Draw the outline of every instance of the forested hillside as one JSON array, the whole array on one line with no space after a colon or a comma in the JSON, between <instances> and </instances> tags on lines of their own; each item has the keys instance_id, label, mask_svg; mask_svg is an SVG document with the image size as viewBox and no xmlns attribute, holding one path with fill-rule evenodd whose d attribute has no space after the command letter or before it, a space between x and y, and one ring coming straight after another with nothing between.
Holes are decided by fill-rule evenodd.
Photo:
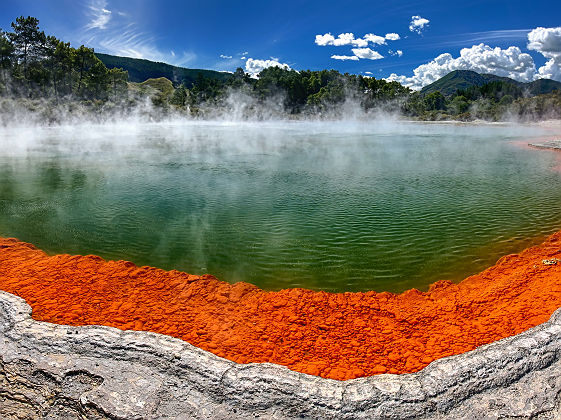
<instances>
[{"instance_id":1,"label":"forested hillside","mask_svg":"<svg viewBox=\"0 0 561 420\"><path fill-rule=\"evenodd\" d=\"M468 87L458 89L451 94L445 95L438 90L425 95L419 94L418 100L410 99L411 113L417 115L423 119L437 120L442 119L456 119L468 121L475 119L481 119L494 121L505 120L527 120L561 118L561 90L556 88L561 83L550 80L539 80L529 83L516 82L511 79L502 78L480 85L473 84Z\"/></svg>"},{"instance_id":2,"label":"forested hillside","mask_svg":"<svg viewBox=\"0 0 561 420\"><path fill-rule=\"evenodd\" d=\"M156 78L165 77L177 85L182 84L189 88L201 77L222 81L226 81L232 77L231 73L200 69L191 69L169 65L165 63L133 58L117 56L99 53L94 53L105 65L108 69L119 68L128 72L129 77L129 81L139 83L151 78Z\"/></svg>"},{"instance_id":3,"label":"forested hillside","mask_svg":"<svg viewBox=\"0 0 561 420\"><path fill-rule=\"evenodd\" d=\"M445 96L449 96L454 94L459 90L463 90L474 87L479 87L494 82L502 82L513 85L519 88L529 96L550 93L555 90L561 90L561 82L548 79L541 79L527 83L519 82L513 79L506 77L502 77L490 74L481 74L468 70L455 70L438 80L424 87L420 92L426 95L434 92L439 91Z\"/></svg>"}]
</instances>

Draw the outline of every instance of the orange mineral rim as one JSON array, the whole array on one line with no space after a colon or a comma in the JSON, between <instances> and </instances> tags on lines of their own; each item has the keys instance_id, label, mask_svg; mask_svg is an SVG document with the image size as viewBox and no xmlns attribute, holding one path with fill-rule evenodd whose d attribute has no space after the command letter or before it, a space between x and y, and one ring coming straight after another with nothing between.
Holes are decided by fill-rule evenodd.
<instances>
[{"instance_id":1,"label":"orange mineral rim","mask_svg":"<svg viewBox=\"0 0 561 420\"><path fill-rule=\"evenodd\" d=\"M151 331L176 337L217 355L239 363L268 362L286 366L292 370L322 377L342 380L384 373L406 373L418 371L436 359L469 351L481 345L517 334L546 321L561 304L561 232L557 232L541 245L501 258L496 265L457 284L446 281L436 282L426 293L413 289L400 294L370 292L362 293L331 293L297 289L288 289L275 292L265 291L246 283L228 284L209 275L197 276L173 270L167 271L150 267L139 267L127 261L107 261L95 256L49 255L29 244L13 239L0 238L0 289L24 298L32 307L34 319L53 323L75 325L103 325L128 330Z\"/></svg>"}]
</instances>

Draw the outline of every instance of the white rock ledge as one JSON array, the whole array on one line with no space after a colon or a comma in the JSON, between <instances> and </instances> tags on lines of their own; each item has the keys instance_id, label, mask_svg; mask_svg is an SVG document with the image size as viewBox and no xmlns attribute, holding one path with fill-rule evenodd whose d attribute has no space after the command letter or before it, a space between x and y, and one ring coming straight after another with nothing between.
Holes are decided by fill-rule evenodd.
<instances>
[{"instance_id":1,"label":"white rock ledge","mask_svg":"<svg viewBox=\"0 0 561 420\"><path fill-rule=\"evenodd\" d=\"M539 143L530 143L528 144L529 146L537 148L546 149L561 150L561 140L552 140L548 141Z\"/></svg>"},{"instance_id":2,"label":"white rock ledge","mask_svg":"<svg viewBox=\"0 0 561 420\"><path fill-rule=\"evenodd\" d=\"M303 418L326 419L511 419L515 418L550 419L560 418L561 366L561 309L555 312L549 321L516 336L504 339L464 354L437 360L418 373L398 375L387 374L345 381L336 381L302 374L274 364L255 364L241 365L218 357L180 340L154 333L127 331L98 326L74 327L35 321L31 318L31 308L21 298L0 291L0 419L172 419Z\"/></svg>"}]
</instances>

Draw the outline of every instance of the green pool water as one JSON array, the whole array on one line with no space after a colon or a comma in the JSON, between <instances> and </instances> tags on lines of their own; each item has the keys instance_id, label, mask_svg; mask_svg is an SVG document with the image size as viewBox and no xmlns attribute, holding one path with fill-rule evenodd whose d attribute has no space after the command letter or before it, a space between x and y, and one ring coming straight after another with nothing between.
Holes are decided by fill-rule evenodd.
<instances>
[{"instance_id":1,"label":"green pool water","mask_svg":"<svg viewBox=\"0 0 561 420\"><path fill-rule=\"evenodd\" d=\"M400 291L414 287L425 291L429 284L440 279L460 280L493 264L501 256L540 242L545 236L561 228L561 174L557 170L560 154L523 147L527 140L546 134L534 128L515 126L428 124L378 121L370 123L316 122L126 124L51 128L3 129L0 133L0 234L30 242L50 253L95 254L110 259L127 259L139 264L186 271L194 274L209 273L229 282L247 281L271 291L292 286L331 291Z\"/></svg>"}]
</instances>

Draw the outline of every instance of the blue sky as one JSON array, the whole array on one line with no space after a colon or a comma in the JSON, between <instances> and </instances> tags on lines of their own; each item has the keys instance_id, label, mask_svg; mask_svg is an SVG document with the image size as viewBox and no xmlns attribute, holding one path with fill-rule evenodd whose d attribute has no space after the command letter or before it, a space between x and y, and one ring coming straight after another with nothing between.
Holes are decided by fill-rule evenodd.
<instances>
[{"instance_id":1,"label":"blue sky","mask_svg":"<svg viewBox=\"0 0 561 420\"><path fill-rule=\"evenodd\" d=\"M395 1L391 2L359 1L293 1L274 2L246 0L242 1L54 0L3 0L0 15L0 27L6 30L17 15L30 15L38 17L42 30L78 46L83 43L99 52L143 58L189 67L232 71L239 67L255 73L266 65L285 65L295 69L335 69L345 72L388 78L418 88L459 67L513 77L524 82L545 76L561 81L561 1L480 1L466 0L461 2L423 1Z\"/></svg>"}]
</instances>

